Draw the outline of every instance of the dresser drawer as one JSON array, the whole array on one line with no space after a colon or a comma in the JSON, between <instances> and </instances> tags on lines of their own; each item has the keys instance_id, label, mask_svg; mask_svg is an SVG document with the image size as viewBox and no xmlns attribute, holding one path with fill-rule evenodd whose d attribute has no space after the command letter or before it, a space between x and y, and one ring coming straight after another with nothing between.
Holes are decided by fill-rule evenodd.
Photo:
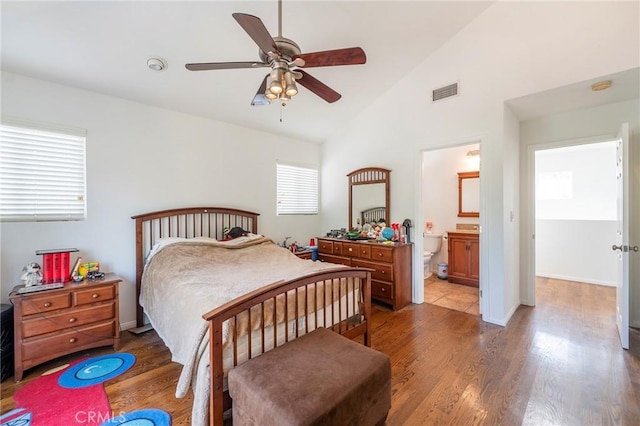
<instances>
[{"instance_id":1,"label":"dresser drawer","mask_svg":"<svg viewBox=\"0 0 640 426\"><path fill-rule=\"evenodd\" d=\"M350 258L339 256L329 255L325 254L321 254L317 257L321 262L325 262L337 264L341 264L347 266L352 266L352 262Z\"/></svg>"},{"instance_id":2,"label":"dresser drawer","mask_svg":"<svg viewBox=\"0 0 640 426\"><path fill-rule=\"evenodd\" d=\"M371 247L371 259L380 261L389 262L393 262L393 249L388 247L376 246Z\"/></svg>"},{"instance_id":3,"label":"dresser drawer","mask_svg":"<svg viewBox=\"0 0 640 426\"><path fill-rule=\"evenodd\" d=\"M103 305L79 309L68 310L62 313L46 315L39 315L29 319L25 319L22 324L22 334L24 338L27 338L64 329L71 327L75 329L80 326L106 320L115 319L115 303L111 302Z\"/></svg>"},{"instance_id":4,"label":"dresser drawer","mask_svg":"<svg viewBox=\"0 0 640 426\"><path fill-rule=\"evenodd\" d=\"M47 336L46 337L26 339L22 342L22 355L25 360L36 360L42 357L50 359L56 354L64 354L82 350L85 346L94 344L96 342L103 340L109 344L114 341L115 331L115 321L110 321L105 323L84 327L80 329Z\"/></svg>"},{"instance_id":5,"label":"dresser drawer","mask_svg":"<svg viewBox=\"0 0 640 426\"><path fill-rule=\"evenodd\" d=\"M372 279L387 281L393 281L393 265L391 264L379 263L375 262L356 259L352 259L352 266L357 266L374 269L371 274Z\"/></svg>"},{"instance_id":6,"label":"dresser drawer","mask_svg":"<svg viewBox=\"0 0 640 426\"><path fill-rule=\"evenodd\" d=\"M354 243L343 243L343 254L346 256L350 256L359 258L370 259L370 247L369 245Z\"/></svg>"},{"instance_id":7,"label":"dresser drawer","mask_svg":"<svg viewBox=\"0 0 640 426\"><path fill-rule=\"evenodd\" d=\"M333 245L333 252L331 252L335 255L343 255L343 243L341 242L335 242L334 240Z\"/></svg>"},{"instance_id":8,"label":"dresser drawer","mask_svg":"<svg viewBox=\"0 0 640 426\"><path fill-rule=\"evenodd\" d=\"M371 289L372 297L379 299L385 299L389 301L392 301L394 297L393 285L390 284L372 280Z\"/></svg>"},{"instance_id":9,"label":"dresser drawer","mask_svg":"<svg viewBox=\"0 0 640 426\"><path fill-rule=\"evenodd\" d=\"M318 252L321 253L332 254L333 252L333 244L331 241L323 240L320 239L318 243Z\"/></svg>"},{"instance_id":10,"label":"dresser drawer","mask_svg":"<svg viewBox=\"0 0 640 426\"><path fill-rule=\"evenodd\" d=\"M39 296L34 296L22 297L18 300L21 306L22 315L26 316L70 307L71 305L69 293L65 292L61 293L57 293Z\"/></svg>"},{"instance_id":11,"label":"dresser drawer","mask_svg":"<svg viewBox=\"0 0 640 426\"><path fill-rule=\"evenodd\" d=\"M113 300L115 297L115 286L110 286L108 287L94 288L74 291L72 297L74 306L82 305L87 304L108 300Z\"/></svg>"}]
</instances>

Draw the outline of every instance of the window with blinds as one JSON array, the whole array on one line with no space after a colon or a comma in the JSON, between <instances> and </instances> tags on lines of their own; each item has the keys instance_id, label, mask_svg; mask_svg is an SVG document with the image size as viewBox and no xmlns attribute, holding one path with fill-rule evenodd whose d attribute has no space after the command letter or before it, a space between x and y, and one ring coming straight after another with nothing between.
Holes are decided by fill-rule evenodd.
<instances>
[{"instance_id":1,"label":"window with blinds","mask_svg":"<svg viewBox=\"0 0 640 426\"><path fill-rule=\"evenodd\" d=\"M277 163L277 215L295 215L318 214L318 173L317 169L307 168Z\"/></svg>"},{"instance_id":2,"label":"window with blinds","mask_svg":"<svg viewBox=\"0 0 640 426\"><path fill-rule=\"evenodd\" d=\"M3 118L0 128L0 221L7 222L61 221L84 220L86 216L85 189L85 157L86 131L78 129L58 129L34 123L13 122Z\"/></svg>"}]
</instances>

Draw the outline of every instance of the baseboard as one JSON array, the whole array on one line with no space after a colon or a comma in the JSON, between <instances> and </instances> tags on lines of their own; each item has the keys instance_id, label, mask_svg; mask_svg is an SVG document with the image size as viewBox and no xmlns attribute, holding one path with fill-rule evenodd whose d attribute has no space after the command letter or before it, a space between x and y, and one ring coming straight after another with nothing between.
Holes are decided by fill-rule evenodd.
<instances>
[{"instance_id":1,"label":"baseboard","mask_svg":"<svg viewBox=\"0 0 640 426\"><path fill-rule=\"evenodd\" d=\"M125 323L120 323L120 330L123 331L133 328L134 328L138 325L137 324L135 320L134 321L124 322Z\"/></svg>"},{"instance_id":2,"label":"baseboard","mask_svg":"<svg viewBox=\"0 0 640 426\"><path fill-rule=\"evenodd\" d=\"M534 275L541 277L568 281L579 282L589 284L600 285L604 286L615 287L617 283L609 281L597 280L583 277L567 276L561 275L542 272L538 272Z\"/></svg>"}]
</instances>

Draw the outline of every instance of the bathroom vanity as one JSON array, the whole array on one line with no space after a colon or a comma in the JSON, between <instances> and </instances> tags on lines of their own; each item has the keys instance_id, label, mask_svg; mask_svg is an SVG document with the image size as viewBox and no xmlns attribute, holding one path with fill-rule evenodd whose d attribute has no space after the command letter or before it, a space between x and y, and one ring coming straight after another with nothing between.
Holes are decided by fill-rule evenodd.
<instances>
[{"instance_id":1,"label":"bathroom vanity","mask_svg":"<svg viewBox=\"0 0 640 426\"><path fill-rule=\"evenodd\" d=\"M476 231L467 231L459 230L448 232L448 282L460 284L475 287L479 287L479 275L480 269L479 265L480 259L480 250L479 233Z\"/></svg>"}]
</instances>

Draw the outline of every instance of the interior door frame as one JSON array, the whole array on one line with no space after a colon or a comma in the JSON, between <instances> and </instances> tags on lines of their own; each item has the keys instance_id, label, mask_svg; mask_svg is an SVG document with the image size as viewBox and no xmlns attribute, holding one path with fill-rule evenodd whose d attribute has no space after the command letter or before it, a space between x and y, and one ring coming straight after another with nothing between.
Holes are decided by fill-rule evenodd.
<instances>
[{"instance_id":1,"label":"interior door frame","mask_svg":"<svg viewBox=\"0 0 640 426\"><path fill-rule=\"evenodd\" d=\"M422 195L423 191L423 156L430 151L434 151L455 148L462 146L479 144L480 150L480 158L482 154L482 148L486 141L486 136L479 135L461 139L446 145L438 145L426 148L422 147L417 150L414 161L415 179L416 184L414 186L415 214L416 222L421 221L424 216ZM421 223L414 223L413 232L414 237L412 302L418 304L424 303L424 281L423 258L424 246L421 227ZM481 317L489 312L489 285L488 274L482 272L488 270L487 265L489 257L486 250L480 249L480 270L479 289L481 293L479 300L479 313ZM479 164L480 178L480 215L479 219L480 233L480 246L486 245L486 237L482 232L484 222L486 218L486 211L484 199L485 191L483 184L483 163L481 159ZM445 243L443 243L443 251Z\"/></svg>"},{"instance_id":2,"label":"interior door frame","mask_svg":"<svg viewBox=\"0 0 640 426\"><path fill-rule=\"evenodd\" d=\"M544 150L612 141L617 139L617 134L609 134L583 138L563 140L545 143L529 145L527 153L527 193L526 195L530 208L526 209L526 229L524 236L526 243L526 249L527 257L525 267L526 284L524 294L521 294L521 303L530 306L536 306L535 279L535 221L536 223L535 208L536 204L535 197L535 152Z\"/></svg>"}]
</instances>

